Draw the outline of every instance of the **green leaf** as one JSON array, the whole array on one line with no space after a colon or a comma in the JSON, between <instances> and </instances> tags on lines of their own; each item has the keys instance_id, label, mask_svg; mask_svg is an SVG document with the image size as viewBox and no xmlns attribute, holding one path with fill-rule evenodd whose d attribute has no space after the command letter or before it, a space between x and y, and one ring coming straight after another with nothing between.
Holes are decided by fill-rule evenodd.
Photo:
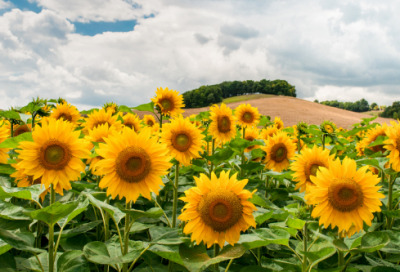
<instances>
[{"instance_id":1,"label":"green leaf","mask_svg":"<svg viewBox=\"0 0 400 272\"><path fill-rule=\"evenodd\" d=\"M332 244L339 250L343 252L345 252L349 251L349 249L347 245L340 239L337 239L333 240Z\"/></svg>"},{"instance_id":2,"label":"green leaf","mask_svg":"<svg viewBox=\"0 0 400 272\"><path fill-rule=\"evenodd\" d=\"M289 233L283 230L279 229L257 228L259 229L253 230L252 230L254 234L261 238L262 239L269 242L270 243L279 244L283 245L288 246L290 235Z\"/></svg>"},{"instance_id":3,"label":"green leaf","mask_svg":"<svg viewBox=\"0 0 400 272\"><path fill-rule=\"evenodd\" d=\"M120 221L121 221L121 219L125 217L125 213L124 213L117 208L108 204L97 199L91 194L86 192L82 192L81 195L86 196L91 204L97 208L99 209L103 209L115 220L118 225Z\"/></svg>"},{"instance_id":4,"label":"green leaf","mask_svg":"<svg viewBox=\"0 0 400 272\"><path fill-rule=\"evenodd\" d=\"M115 269L115 265L116 265L123 262L122 258L118 257L111 257L106 245L103 242L97 241L86 244L83 249L84 256L90 261L94 263L106 265L112 265Z\"/></svg>"},{"instance_id":5,"label":"green leaf","mask_svg":"<svg viewBox=\"0 0 400 272\"><path fill-rule=\"evenodd\" d=\"M163 210L157 207L152 208L146 211L138 210L132 210L134 209L128 210L121 207L120 206L120 210L125 213L129 214L130 217L134 220L135 220L142 217L154 218L158 218L162 216L163 216Z\"/></svg>"},{"instance_id":6,"label":"green leaf","mask_svg":"<svg viewBox=\"0 0 400 272\"><path fill-rule=\"evenodd\" d=\"M261 212L261 209L263 208L259 208L259 210L255 212L253 214L255 218L256 223L259 225L260 225L266 221L267 220L271 218L273 214L273 211Z\"/></svg>"},{"instance_id":7,"label":"green leaf","mask_svg":"<svg viewBox=\"0 0 400 272\"><path fill-rule=\"evenodd\" d=\"M11 220L5 219L0 217L0 228L7 230L14 230L27 227L32 223L32 221L31 219L27 220Z\"/></svg>"},{"instance_id":8,"label":"green leaf","mask_svg":"<svg viewBox=\"0 0 400 272\"><path fill-rule=\"evenodd\" d=\"M150 102L150 103L140 105L136 107L135 107L130 108L136 110L141 111L147 111L155 113L154 112L154 102Z\"/></svg>"},{"instance_id":9,"label":"green leaf","mask_svg":"<svg viewBox=\"0 0 400 272\"><path fill-rule=\"evenodd\" d=\"M184 266L184 264L179 253L179 245L161 245L157 244L150 247L149 250L150 251L165 259L166 259Z\"/></svg>"},{"instance_id":10,"label":"green leaf","mask_svg":"<svg viewBox=\"0 0 400 272\"><path fill-rule=\"evenodd\" d=\"M266 116L262 115L260 119L260 121L258 125L256 126L260 127L260 126L264 127L268 124L271 123L270 118L270 116Z\"/></svg>"},{"instance_id":11,"label":"green leaf","mask_svg":"<svg viewBox=\"0 0 400 272\"><path fill-rule=\"evenodd\" d=\"M17 187L9 188L2 186L0 188L0 199L3 199L13 197L19 198L21 199L32 200L38 203L40 194L46 190L44 186L40 184L36 184L38 185L32 185L28 187Z\"/></svg>"},{"instance_id":12,"label":"green leaf","mask_svg":"<svg viewBox=\"0 0 400 272\"><path fill-rule=\"evenodd\" d=\"M386 216L394 218L400 218L400 210L392 210L390 211L386 210L382 210L382 213Z\"/></svg>"},{"instance_id":13,"label":"green leaf","mask_svg":"<svg viewBox=\"0 0 400 272\"><path fill-rule=\"evenodd\" d=\"M254 204L262 207L268 209L274 209L279 210L279 207L278 207L269 200L259 193L255 193L251 199L249 199L250 202Z\"/></svg>"},{"instance_id":14,"label":"green leaf","mask_svg":"<svg viewBox=\"0 0 400 272\"><path fill-rule=\"evenodd\" d=\"M27 211L25 208L11 204L11 203L0 200L0 217L5 219L12 220L30 220L30 218L22 213L25 211Z\"/></svg>"},{"instance_id":15,"label":"green leaf","mask_svg":"<svg viewBox=\"0 0 400 272\"><path fill-rule=\"evenodd\" d=\"M0 117L3 117L9 120L13 119L14 120L21 120L20 116L18 112L11 110L7 110L9 111L0 111Z\"/></svg>"},{"instance_id":16,"label":"green leaf","mask_svg":"<svg viewBox=\"0 0 400 272\"><path fill-rule=\"evenodd\" d=\"M316 251L300 252L304 255L311 261L311 267L313 267L319 263L320 262L330 257L336 253L336 249L333 247L326 247Z\"/></svg>"},{"instance_id":17,"label":"green leaf","mask_svg":"<svg viewBox=\"0 0 400 272\"><path fill-rule=\"evenodd\" d=\"M0 173L3 174L12 174L17 171L9 164L0 164Z\"/></svg>"},{"instance_id":18,"label":"green leaf","mask_svg":"<svg viewBox=\"0 0 400 272\"><path fill-rule=\"evenodd\" d=\"M18 147L20 142L27 141L33 142L32 134L31 132L27 132L14 137L10 138L4 141L0 144L0 148L9 148L13 149Z\"/></svg>"},{"instance_id":19,"label":"green leaf","mask_svg":"<svg viewBox=\"0 0 400 272\"><path fill-rule=\"evenodd\" d=\"M225 148L216 152L211 156L205 156L206 159L212 162L216 165L229 160L235 153L235 151L228 147L225 147Z\"/></svg>"},{"instance_id":20,"label":"green leaf","mask_svg":"<svg viewBox=\"0 0 400 272\"><path fill-rule=\"evenodd\" d=\"M181 244L179 247L179 253L184 264L187 269L191 272L197 272L205 270L209 266L226 260L235 259L240 257L244 254L246 250L244 246L237 244L233 247L230 245L224 247L221 251L217 257L211 258L208 256L205 248L203 245L199 246L190 247L186 244Z\"/></svg>"},{"instance_id":21,"label":"green leaf","mask_svg":"<svg viewBox=\"0 0 400 272\"><path fill-rule=\"evenodd\" d=\"M12 246L8 245L7 243L0 239L0 255L1 255L5 253L11 249L12 249Z\"/></svg>"},{"instance_id":22,"label":"green leaf","mask_svg":"<svg viewBox=\"0 0 400 272\"><path fill-rule=\"evenodd\" d=\"M138 222L134 222L131 227L130 229L130 233L134 233L149 229L155 226L156 225L150 224L145 224Z\"/></svg>"},{"instance_id":23,"label":"green leaf","mask_svg":"<svg viewBox=\"0 0 400 272\"><path fill-rule=\"evenodd\" d=\"M32 233L11 232L11 231L0 229L0 239L1 239L6 243L16 249L29 252L36 253L40 253L45 252L44 250L36 248L33 247L34 237Z\"/></svg>"},{"instance_id":24,"label":"green leaf","mask_svg":"<svg viewBox=\"0 0 400 272\"><path fill-rule=\"evenodd\" d=\"M2 272L15 272L17 271L16 262L13 255L11 253L7 252L7 253L0 255L0 259L1 269Z\"/></svg>"},{"instance_id":25,"label":"green leaf","mask_svg":"<svg viewBox=\"0 0 400 272\"><path fill-rule=\"evenodd\" d=\"M119 107L118 105L118 110L121 112L125 112L134 114L131 109L131 108L128 107L124 105L120 105Z\"/></svg>"},{"instance_id":26,"label":"green leaf","mask_svg":"<svg viewBox=\"0 0 400 272\"><path fill-rule=\"evenodd\" d=\"M32 114L33 113L39 110L44 106L45 106L45 104L40 102L41 103L31 102L26 106L23 107L19 110L22 112L28 112Z\"/></svg>"},{"instance_id":27,"label":"green leaf","mask_svg":"<svg viewBox=\"0 0 400 272\"><path fill-rule=\"evenodd\" d=\"M33 219L39 220L44 222L49 225L52 226L58 221L64 217L68 216L78 205L78 203L74 202L76 203L63 204L59 202L56 202L50 206L37 210L29 212L23 212L27 215Z\"/></svg>"},{"instance_id":28,"label":"green leaf","mask_svg":"<svg viewBox=\"0 0 400 272\"><path fill-rule=\"evenodd\" d=\"M371 233L366 233L363 237L362 235L360 247L361 248L355 249L364 252L368 252L370 253L379 250L385 246L390 242L390 239L388 234L384 232L369 232Z\"/></svg>"},{"instance_id":29,"label":"green leaf","mask_svg":"<svg viewBox=\"0 0 400 272\"><path fill-rule=\"evenodd\" d=\"M74 218L81 213L86 210L89 204L89 200L85 197L84 196L80 196L76 203L78 204L75 209L70 214L63 218L58 221L58 224L63 228Z\"/></svg>"},{"instance_id":30,"label":"green leaf","mask_svg":"<svg viewBox=\"0 0 400 272\"><path fill-rule=\"evenodd\" d=\"M258 148L256 149L252 149L251 152L251 158L252 160L257 158L261 158L265 156L266 155L265 151L261 150L263 149Z\"/></svg>"},{"instance_id":31,"label":"green leaf","mask_svg":"<svg viewBox=\"0 0 400 272\"><path fill-rule=\"evenodd\" d=\"M239 153L243 153L245 149L251 146L258 145L264 146L264 143L260 141L250 141L240 138L236 138L229 143L230 148L235 151Z\"/></svg>"},{"instance_id":32,"label":"green leaf","mask_svg":"<svg viewBox=\"0 0 400 272\"><path fill-rule=\"evenodd\" d=\"M71 229L65 230L62 233L62 238L69 238L89 231L97 226L102 223L102 220L96 220L98 221L93 221L88 223L77 226ZM53 234L55 235L53 236L58 237L59 233L60 232L57 232Z\"/></svg>"},{"instance_id":33,"label":"green leaf","mask_svg":"<svg viewBox=\"0 0 400 272\"><path fill-rule=\"evenodd\" d=\"M302 220L298 219L294 219L290 217L289 216L286 222L287 226L291 228L302 230L304 226L306 222Z\"/></svg>"},{"instance_id":34,"label":"green leaf","mask_svg":"<svg viewBox=\"0 0 400 272\"><path fill-rule=\"evenodd\" d=\"M59 258L57 262L57 272L90 272L90 268L89 264L85 258L82 251L76 250L72 251L64 252Z\"/></svg>"},{"instance_id":35,"label":"green leaf","mask_svg":"<svg viewBox=\"0 0 400 272\"><path fill-rule=\"evenodd\" d=\"M48 267L49 262L48 258L49 254L46 252L47 253L42 253L36 256L38 257L33 256L28 259L23 260L20 264L24 267L28 269L29 271L42 272L41 264L43 266L44 272L49 272L49 265ZM55 268L57 267L58 258L62 255L61 253L57 253L55 260ZM40 261L41 265L40 266L38 259L37 261L37 257ZM53 270L56 271L55 269Z\"/></svg>"},{"instance_id":36,"label":"green leaf","mask_svg":"<svg viewBox=\"0 0 400 272\"><path fill-rule=\"evenodd\" d=\"M250 161L249 162L243 165L240 165L241 168L246 171L249 171L249 173L257 172L262 170L264 169L264 165L258 162L254 162Z\"/></svg>"}]
</instances>

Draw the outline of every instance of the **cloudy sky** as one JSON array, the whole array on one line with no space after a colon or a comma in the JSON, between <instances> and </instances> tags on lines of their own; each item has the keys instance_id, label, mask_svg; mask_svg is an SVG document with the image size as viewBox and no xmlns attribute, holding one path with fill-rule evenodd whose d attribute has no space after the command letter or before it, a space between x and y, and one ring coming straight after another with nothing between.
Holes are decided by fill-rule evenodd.
<instances>
[{"instance_id":1,"label":"cloudy sky","mask_svg":"<svg viewBox=\"0 0 400 272\"><path fill-rule=\"evenodd\" d=\"M296 86L298 98L324 100L355 101L361 98L380 104L391 105L393 101L400 100L400 17L396 15L400 7L400 1L282 0L271 1L259 0L233 1L153 0L0 0L0 109L24 105L37 95L47 98L63 97L81 109L97 107L108 101L131 106L149 102L157 87L166 87L183 92L205 85L237 80L283 79Z\"/></svg>"}]
</instances>

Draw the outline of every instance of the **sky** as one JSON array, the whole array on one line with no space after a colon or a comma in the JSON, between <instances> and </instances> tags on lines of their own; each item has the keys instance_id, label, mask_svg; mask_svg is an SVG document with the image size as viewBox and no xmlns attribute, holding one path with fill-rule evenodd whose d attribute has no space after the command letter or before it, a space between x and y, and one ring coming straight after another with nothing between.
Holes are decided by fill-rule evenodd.
<instances>
[{"instance_id":1,"label":"sky","mask_svg":"<svg viewBox=\"0 0 400 272\"><path fill-rule=\"evenodd\" d=\"M195 1L191 0L14 0L0 0L0 108L7 109L12 106L22 106L31 101L32 97L55 98L62 97L82 110L100 106L111 101L124 105L133 106L149 102L158 87L173 89L182 93L202 86L237 80L283 79L296 87L297 97L308 100L327 100L354 101L364 98L371 103L375 102L381 105L389 105L400 99L400 17L396 15L400 7L400 2L393 0L384 1L296 0Z\"/></svg>"}]
</instances>

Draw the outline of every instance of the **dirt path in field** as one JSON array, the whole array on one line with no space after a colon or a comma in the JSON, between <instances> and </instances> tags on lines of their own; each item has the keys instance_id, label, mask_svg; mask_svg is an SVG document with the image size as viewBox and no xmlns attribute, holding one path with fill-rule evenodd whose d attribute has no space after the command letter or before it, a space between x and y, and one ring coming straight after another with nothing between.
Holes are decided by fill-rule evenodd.
<instances>
[{"instance_id":1,"label":"dirt path in field","mask_svg":"<svg viewBox=\"0 0 400 272\"><path fill-rule=\"evenodd\" d=\"M304 121L308 123L317 125L321 124L325 119L334 122L338 127L348 128L353 124L361 122L361 118L369 118L373 116L367 114L348 111L308 101L292 97L276 96L277 97L264 98L240 102L236 102L227 104L232 110L243 103L248 103L259 110L260 114L269 116L273 119L277 116L283 120L285 126L291 126L296 124L300 121ZM205 108L185 109L184 116L187 117L192 114L197 114L202 111L206 111L210 108L206 107ZM386 121L387 125L391 119L379 117L373 121L382 124ZM148 114L150 113L137 112L142 119L144 114Z\"/></svg>"}]
</instances>

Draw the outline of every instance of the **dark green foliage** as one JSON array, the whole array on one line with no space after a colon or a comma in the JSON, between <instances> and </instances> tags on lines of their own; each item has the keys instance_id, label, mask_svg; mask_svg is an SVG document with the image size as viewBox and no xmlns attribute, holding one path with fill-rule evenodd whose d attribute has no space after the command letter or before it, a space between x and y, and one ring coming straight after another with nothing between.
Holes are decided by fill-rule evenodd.
<instances>
[{"instance_id":1,"label":"dark green foliage","mask_svg":"<svg viewBox=\"0 0 400 272\"><path fill-rule=\"evenodd\" d=\"M363 97L361 100L354 102L338 102L337 100L327 101L322 101L321 104L333 107L335 107L351 111L358 112L365 112L370 110L370 107L368 101L366 101Z\"/></svg>"},{"instance_id":2,"label":"dark green foliage","mask_svg":"<svg viewBox=\"0 0 400 272\"><path fill-rule=\"evenodd\" d=\"M374 110L375 107L379 105L376 103L372 103L370 107L371 110Z\"/></svg>"},{"instance_id":3,"label":"dark green foliage","mask_svg":"<svg viewBox=\"0 0 400 272\"><path fill-rule=\"evenodd\" d=\"M381 117L395 118L394 115L394 113L397 113L397 116L400 110L400 101L397 101L393 102L392 106L390 106L386 107L384 111L381 115Z\"/></svg>"},{"instance_id":4,"label":"dark green foliage","mask_svg":"<svg viewBox=\"0 0 400 272\"><path fill-rule=\"evenodd\" d=\"M243 81L223 82L219 84L207 86L202 86L197 89L183 93L185 108L194 108L203 107L222 102L224 98L242 95L259 93L266 94L270 94L290 96L296 97L296 93L295 86L290 85L287 81L278 79L271 81L264 79L260 81L247 80Z\"/></svg>"}]
</instances>

